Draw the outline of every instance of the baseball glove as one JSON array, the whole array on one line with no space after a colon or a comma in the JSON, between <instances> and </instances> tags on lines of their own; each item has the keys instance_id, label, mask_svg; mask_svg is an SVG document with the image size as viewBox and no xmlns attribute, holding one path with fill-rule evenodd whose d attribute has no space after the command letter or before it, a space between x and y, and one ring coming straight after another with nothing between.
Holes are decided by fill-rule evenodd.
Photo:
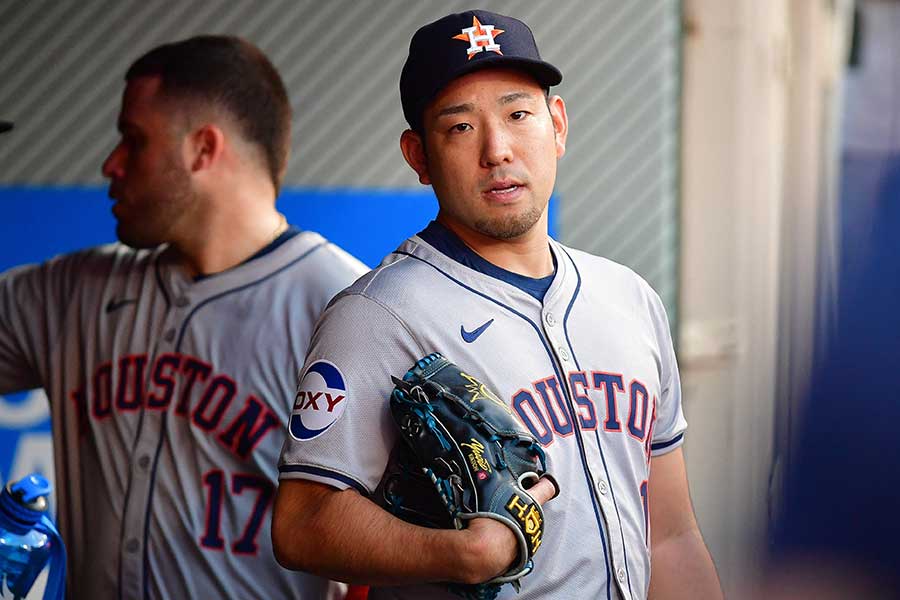
<instances>
[{"instance_id":1,"label":"baseball glove","mask_svg":"<svg viewBox=\"0 0 900 600\"><path fill-rule=\"evenodd\" d=\"M436 528L464 528L468 520L483 517L494 519L510 527L519 542L517 559L504 574L480 585L450 585L451 590L466 598L482 600L495 598L503 584L510 581L519 590L519 579L531 572L535 553L541 544L544 528L544 515L541 507L526 490L546 472L546 457L537 440L522 428L508 407L484 385L437 352L420 359L401 379L393 378L395 386L390 399L391 412L403 442L396 448L377 492L378 499L390 512L411 523Z\"/></svg>"}]
</instances>

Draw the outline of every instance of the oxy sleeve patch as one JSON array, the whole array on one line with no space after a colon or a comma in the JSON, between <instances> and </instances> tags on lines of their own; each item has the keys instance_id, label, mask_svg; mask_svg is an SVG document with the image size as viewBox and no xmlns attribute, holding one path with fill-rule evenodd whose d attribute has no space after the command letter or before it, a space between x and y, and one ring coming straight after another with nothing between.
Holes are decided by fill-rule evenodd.
<instances>
[{"instance_id":1,"label":"oxy sleeve patch","mask_svg":"<svg viewBox=\"0 0 900 600\"><path fill-rule=\"evenodd\" d=\"M289 425L289 433L295 440L302 441L311 440L327 431L343 414L347 401L347 392L345 380L337 366L325 360L317 360L309 366L301 379L295 399Z\"/></svg>"}]
</instances>

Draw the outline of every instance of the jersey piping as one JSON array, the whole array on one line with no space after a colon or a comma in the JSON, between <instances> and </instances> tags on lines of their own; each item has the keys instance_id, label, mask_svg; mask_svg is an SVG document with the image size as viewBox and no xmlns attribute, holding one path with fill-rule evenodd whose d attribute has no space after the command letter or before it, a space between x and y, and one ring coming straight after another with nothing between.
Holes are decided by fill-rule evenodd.
<instances>
[{"instance_id":1,"label":"jersey piping","mask_svg":"<svg viewBox=\"0 0 900 600\"><path fill-rule=\"evenodd\" d=\"M683 433L680 433L670 440L651 444L651 450L659 450L667 448L672 446L677 443L681 441L684 435Z\"/></svg>"},{"instance_id":2,"label":"jersey piping","mask_svg":"<svg viewBox=\"0 0 900 600\"><path fill-rule=\"evenodd\" d=\"M160 264L161 259L164 253L160 252L155 258L154 263L154 267L157 283L163 295L167 308L171 306L171 304L167 288L164 284L161 271Z\"/></svg>"},{"instance_id":3,"label":"jersey piping","mask_svg":"<svg viewBox=\"0 0 900 600\"><path fill-rule=\"evenodd\" d=\"M594 434L613 502L619 526L619 530L622 541L623 553L625 561L625 570L628 583L629 592L633 597L633 591L631 586L627 547L624 536L624 532L612 478L611 478L603 449L597 429L595 429ZM563 321L563 328L565 333L566 341L577 369L581 372L581 367L569 336L568 327L568 318L580 290L582 280L579 269L570 255L562 248L576 272L576 287L571 300L566 310ZM578 428L577 419L573 419L573 424ZM592 484L589 491L594 495L594 489ZM562 387L568 391L567 385ZM574 407L570 405L570 409L574 411ZM609 568L607 564L607 571L609 575Z\"/></svg>"},{"instance_id":4,"label":"jersey piping","mask_svg":"<svg viewBox=\"0 0 900 600\"><path fill-rule=\"evenodd\" d=\"M160 264L164 251L160 251L153 260L153 268L158 287L162 293L167 309L171 306L167 289L163 282ZM143 589L146 598L147 587L146 564L147 559L146 550L146 542L148 538L148 533L145 520L144 545L142 549L142 562L144 566ZM117 594L120 600L122 599L123 593L122 585L123 575L122 571L123 567L120 550L117 557L118 563ZM132 448L132 455L140 437L146 412L142 406L140 413ZM127 509L131 495L133 478L129 475L123 505L123 510ZM127 520L123 518L120 528L120 536L119 540L120 548L124 542ZM151 481L151 499L156 474L154 469ZM159 455L159 443L155 454Z\"/></svg>"},{"instance_id":5,"label":"jersey piping","mask_svg":"<svg viewBox=\"0 0 900 600\"><path fill-rule=\"evenodd\" d=\"M158 461L166 436L168 417L168 410L162 414L160 432L160 437L154 457L153 470L151 475L150 486L144 524L144 538L142 547L143 555L142 566L143 564L143 595L145 599L148 597L149 579L149 559L148 555L149 527L150 521L152 517L151 508L155 491L155 483ZM179 351L178 346L175 351Z\"/></svg>"}]
</instances>

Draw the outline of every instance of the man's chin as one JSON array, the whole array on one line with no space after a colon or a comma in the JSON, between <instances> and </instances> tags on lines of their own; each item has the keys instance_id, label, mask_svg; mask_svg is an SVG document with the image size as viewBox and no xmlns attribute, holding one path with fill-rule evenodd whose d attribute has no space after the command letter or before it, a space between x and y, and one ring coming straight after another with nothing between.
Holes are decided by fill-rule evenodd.
<instances>
[{"instance_id":1,"label":"man's chin","mask_svg":"<svg viewBox=\"0 0 900 600\"><path fill-rule=\"evenodd\" d=\"M540 219L541 213L537 211L530 211L527 213L506 217L480 221L475 223L476 230L485 235L494 239L504 241L516 239L529 232L537 225Z\"/></svg>"},{"instance_id":2,"label":"man's chin","mask_svg":"<svg viewBox=\"0 0 900 600\"><path fill-rule=\"evenodd\" d=\"M123 244L137 250L153 248L157 246L162 242L154 238L152 239L147 236L138 235L130 231L122 223L118 223L116 230L116 234L119 241Z\"/></svg>"}]
</instances>

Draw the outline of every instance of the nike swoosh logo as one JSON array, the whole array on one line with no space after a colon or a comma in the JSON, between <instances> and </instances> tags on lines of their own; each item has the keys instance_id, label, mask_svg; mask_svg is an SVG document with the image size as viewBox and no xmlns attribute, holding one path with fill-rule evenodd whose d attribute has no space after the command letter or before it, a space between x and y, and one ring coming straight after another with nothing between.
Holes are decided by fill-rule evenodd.
<instances>
[{"instance_id":1,"label":"nike swoosh logo","mask_svg":"<svg viewBox=\"0 0 900 600\"><path fill-rule=\"evenodd\" d=\"M137 299L126 299L122 300L110 300L107 304L104 311L108 314L117 310L127 305L137 303Z\"/></svg>"},{"instance_id":2,"label":"nike swoosh logo","mask_svg":"<svg viewBox=\"0 0 900 600\"><path fill-rule=\"evenodd\" d=\"M463 339L466 343L471 343L475 341L494 321L494 319L491 319L476 329L470 332L465 330L464 326L460 325L460 332Z\"/></svg>"}]
</instances>

